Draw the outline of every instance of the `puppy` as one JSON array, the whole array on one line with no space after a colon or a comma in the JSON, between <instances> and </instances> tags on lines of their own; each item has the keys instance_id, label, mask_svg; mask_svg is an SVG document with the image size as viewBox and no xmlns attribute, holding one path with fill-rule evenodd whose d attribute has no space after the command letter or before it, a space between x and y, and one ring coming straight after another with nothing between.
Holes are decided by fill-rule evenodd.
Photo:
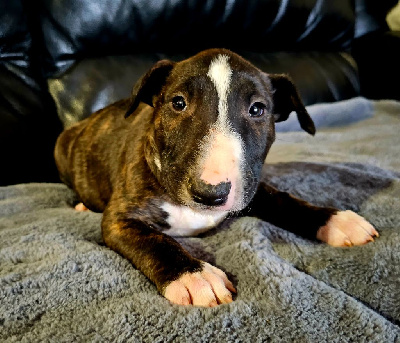
<instances>
[{"instance_id":1,"label":"puppy","mask_svg":"<svg viewBox=\"0 0 400 343\"><path fill-rule=\"evenodd\" d=\"M295 111L301 126L307 133L314 134L315 128L291 80L287 76L266 74L233 52L221 49L211 49L178 63L162 60L155 64L134 86L131 98L118 101L64 131L58 139L55 150L55 157L62 181L74 189L86 207L94 211L103 212L102 233L105 244L129 260L156 285L160 293L175 304L204 306L209 307L231 302L235 289L223 271L190 255L173 237L197 235L216 226L230 214L254 216L310 239L318 239L334 246L360 245L371 241L379 234L368 222L353 212L313 206L260 182L260 173L267 154L275 138L274 123L288 119L290 112Z\"/></svg>"}]
</instances>

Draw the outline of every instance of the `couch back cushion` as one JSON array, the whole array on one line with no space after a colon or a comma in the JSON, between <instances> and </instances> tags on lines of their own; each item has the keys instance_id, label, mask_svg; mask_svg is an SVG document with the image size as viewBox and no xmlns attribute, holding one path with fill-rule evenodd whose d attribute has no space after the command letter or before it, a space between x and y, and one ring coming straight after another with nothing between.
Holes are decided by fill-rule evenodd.
<instances>
[{"instance_id":1,"label":"couch back cushion","mask_svg":"<svg viewBox=\"0 0 400 343\"><path fill-rule=\"evenodd\" d=\"M22 3L23 2L17 0L15 1L0 1L0 62L13 64L22 67L27 67L29 63L29 59L28 56L31 45L31 37L28 28L27 20Z\"/></svg>"},{"instance_id":2,"label":"couch back cushion","mask_svg":"<svg viewBox=\"0 0 400 343\"><path fill-rule=\"evenodd\" d=\"M118 99L128 96L136 80L158 60L168 58L178 61L209 47L223 47L228 48L246 57L264 71L289 73L298 85L304 101L308 104L317 102L341 100L360 94L356 69L350 56L341 53L349 48L353 37L355 17L355 5L353 0L176 0L43 0L34 8L39 14L45 52L45 70L49 79L49 88L57 105L58 114L66 127L86 117L95 111Z\"/></svg>"},{"instance_id":3,"label":"couch back cushion","mask_svg":"<svg viewBox=\"0 0 400 343\"><path fill-rule=\"evenodd\" d=\"M223 1L185 0L176 1L164 0L44 0L38 3L46 53L46 70L49 75L56 75L66 70L77 60L87 57L127 54L142 52L171 52L175 53L201 50L210 47L224 47L236 50L244 50L261 52L318 50L319 51L342 51L349 48L353 36L355 17L354 1L350 0L227 0Z\"/></svg>"}]
</instances>

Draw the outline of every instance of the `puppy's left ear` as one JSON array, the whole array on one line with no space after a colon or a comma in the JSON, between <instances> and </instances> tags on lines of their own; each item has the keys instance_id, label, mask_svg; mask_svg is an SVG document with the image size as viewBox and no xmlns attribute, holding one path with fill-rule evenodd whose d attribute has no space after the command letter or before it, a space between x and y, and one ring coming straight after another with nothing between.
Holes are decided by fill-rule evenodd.
<instances>
[{"instance_id":1,"label":"puppy's left ear","mask_svg":"<svg viewBox=\"0 0 400 343\"><path fill-rule=\"evenodd\" d=\"M129 107L125 115L125 119L134 112L137 108L141 102L145 103L153 107L154 107L153 101L153 97L159 94L166 81L166 80L172 69L175 64L176 63L168 60L161 60L154 65L148 72L139 79L133 88L132 93L131 102Z\"/></svg>"},{"instance_id":2,"label":"puppy's left ear","mask_svg":"<svg viewBox=\"0 0 400 343\"><path fill-rule=\"evenodd\" d=\"M287 120L287 119L292 111L296 111L298 120L302 129L312 135L314 135L316 131L314 123L308 113L299 95L295 86L292 81L287 75L281 74L269 74L268 76L271 82L273 92L274 114L276 118L276 122Z\"/></svg>"}]
</instances>

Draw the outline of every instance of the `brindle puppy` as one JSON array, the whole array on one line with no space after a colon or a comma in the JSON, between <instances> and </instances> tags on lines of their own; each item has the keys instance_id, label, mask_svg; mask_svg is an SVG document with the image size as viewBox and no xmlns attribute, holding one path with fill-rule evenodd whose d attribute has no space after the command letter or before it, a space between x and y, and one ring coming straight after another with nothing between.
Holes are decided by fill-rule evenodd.
<instances>
[{"instance_id":1,"label":"brindle puppy","mask_svg":"<svg viewBox=\"0 0 400 343\"><path fill-rule=\"evenodd\" d=\"M292 111L296 111L301 127L310 134L315 134L314 125L302 103L292 82L285 75L267 75L239 56L227 50L214 49L205 51L182 62L160 61L134 86L132 98L119 101L97 112L63 132L56 143L55 156L62 180L76 191L84 205L94 211L104 212L102 223L102 233L105 244L128 259L152 281L163 295L173 303L209 306L231 302L235 288L222 271L190 255L171 236L183 236L196 235L217 225L230 214L255 216L310 239L318 239L335 246L358 245L371 241L379 234L369 223L353 212L314 206L259 182L261 170L268 151L275 138L275 122L286 120Z\"/></svg>"}]
</instances>

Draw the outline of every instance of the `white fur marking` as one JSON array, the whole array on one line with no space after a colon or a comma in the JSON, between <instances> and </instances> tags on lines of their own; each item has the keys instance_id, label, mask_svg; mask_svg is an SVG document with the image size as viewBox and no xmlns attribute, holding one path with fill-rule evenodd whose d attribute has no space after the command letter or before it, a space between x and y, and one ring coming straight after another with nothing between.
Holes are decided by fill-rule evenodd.
<instances>
[{"instance_id":1,"label":"white fur marking","mask_svg":"<svg viewBox=\"0 0 400 343\"><path fill-rule=\"evenodd\" d=\"M228 121L228 105L227 101L231 81L232 71L228 62L229 57L226 55L218 55L211 63L207 74L213 82L216 88L219 99L218 106L218 121L220 125L223 124L227 125Z\"/></svg>"},{"instance_id":2,"label":"white fur marking","mask_svg":"<svg viewBox=\"0 0 400 343\"><path fill-rule=\"evenodd\" d=\"M155 157L154 160L154 162L158 169L161 171L161 163L159 158L157 157Z\"/></svg>"},{"instance_id":3,"label":"white fur marking","mask_svg":"<svg viewBox=\"0 0 400 343\"><path fill-rule=\"evenodd\" d=\"M204 146L204 152L202 153L205 157L202 168L203 168L200 178L202 180L208 184L215 185L219 184L221 182L231 182L231 190L226 204L221 207L220 210L233 211L242 209L242 202L243 196L241 192L242 188L242 181L241 163L243 155L241 141L228 131L222 132L217 131L216 133L212 132L208 138L209 143Z\"/></svg>"},{"instance_id":4,"label":"white fur marking","mask_svg":"<svg viewBox=\"0 0 400 343\"><path fill-rule=\"evenodd\" d=\"M161 208L169 214L167 221L171 228L163 232L171 236L194 236L204 232L216 226L227 216L228 212L226 211L197 211L185 206L174 205L170 203L166 202L161 205Z\"/></svg>"},{"instance_id":5,"label":"white fur marking","mask_svg":"<svg viewBox=\"0 0 400 343\"><path fill-rule=\"evenodd\" d=\"M239 210L242 208L243 198L242 171L243 155L243 143L239 134L233 130L228 119L228 98L232 77L232 70L228 61L230 56L224 55L218 55L210 64L207 75L211 80L216 88L218 97L218 117L217 121L212 127L209 134L203 141L203 146L201 155L205 157L201 179L207 183L212 184L229 181L233 184L227 202L220 210Z\"/></svg>"}]
</instances>

